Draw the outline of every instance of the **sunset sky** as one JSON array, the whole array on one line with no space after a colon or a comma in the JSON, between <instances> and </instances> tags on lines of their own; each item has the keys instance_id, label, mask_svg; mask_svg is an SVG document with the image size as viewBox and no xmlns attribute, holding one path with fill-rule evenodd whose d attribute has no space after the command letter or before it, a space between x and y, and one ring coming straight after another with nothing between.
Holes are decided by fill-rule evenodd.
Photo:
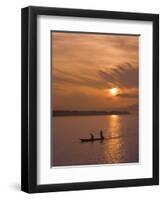
<instances>
[{"instance_id":1,"label":"sunset sky","mask_svg":"<svg viewBox=\"0 0 163 200\"><path fill-rule=\"evenodd\" d=\"M135 108L138 103L138 82L139 48L139 36L130 35L88 34L64 32L52 32L52 98L53 110L95 110Z\"/></svg>"}]
</instances>

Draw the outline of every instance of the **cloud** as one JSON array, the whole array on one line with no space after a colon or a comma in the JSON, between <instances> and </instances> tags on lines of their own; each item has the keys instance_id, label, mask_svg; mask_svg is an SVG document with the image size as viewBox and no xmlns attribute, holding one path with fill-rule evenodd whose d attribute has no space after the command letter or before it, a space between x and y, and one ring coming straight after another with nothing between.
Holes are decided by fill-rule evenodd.
<instances>
[{"instance_id":1,"label":"cloud","mask_svg":"<svg viewBox=\"0 0 163 200\"><path fill-rule=\"evenodd\" d=\"M108 72L105 70L99 70L98 73L102 80L106 81L110 87L124 87L131 88L138 87L138 67L135 67L133 66L129 63L124 63L119 65L118 65L113 68Z\"/></svg>"},{"instance_id":2,"label":"cloud","mask_svg":"<svg viewBox=\"0 0 163 200\"><path fill-rule=\"evenodd\" d=\"M52 32L52 86L53 104L56 108L65 109L81 108L83 109L118 106L126 106L137 103L136 93L132 90L138 90L138 59L139 37L131 35L97 34L90 34L58 32ZM117 98L112 98L108 96L108 89L112 87L120 87L122 92Z\"/></svg>"},{"instance_id":3,"label":"cloud","mask_svg":"<svg viewBox=\"0 0 163 200\"><path fill-rule=\"evenodd\" d=\"M77 86L84 86L92 88L101 89L105 87L104 85L107 85L104 82L97 78L97 76L92 76L88 74L86 70L85 73L79 74L74 75L72 72L64 72L60 70L55 70L55 73L53 73L52 78L53 82L57 84L62 84L62 87L64 84L68 84L72 86L74 85Z\"/></svg>"},{"instance_id":4,"label":"cloud","mask_svg":"<svg viewBox=\"0 0 163 200\"><path fill-rule=\"evenodd\" d=\"M138 98L138 94L134 94L126 93L122 93L124 94L119 94L119 97L128 98Z\"/></svg>"}]
</instances>

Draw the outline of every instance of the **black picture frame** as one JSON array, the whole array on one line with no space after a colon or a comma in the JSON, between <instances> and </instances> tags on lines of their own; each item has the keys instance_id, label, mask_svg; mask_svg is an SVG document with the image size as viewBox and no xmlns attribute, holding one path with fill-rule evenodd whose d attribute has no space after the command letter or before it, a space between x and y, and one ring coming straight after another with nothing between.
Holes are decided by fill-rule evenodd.
<instances>
[{"instance_id":1,"label":"black picture frame","mask_svg":"<svg viewBox=\"0 0 163 200\"><path fill-rule=\"evenodd\" d=\"M103 11L95 10L69 9L63 8L38 7L32 6L22 9L21 16L21 56L21 75L22 79L21 84L21 96L22 100L21 109L21 190L29 193L63 191L73 190L94 189L106 188L125 187L136 186L159 185L159 14L132 13L124 12ZM101 181L90 182L70 183L57 184L37 185L37 47L37 15L61 16L82 17L92 18L115 19L146 21L151 21L153 24L153 178L145 178L125 180Z\"/></svg>"}]
</instances>

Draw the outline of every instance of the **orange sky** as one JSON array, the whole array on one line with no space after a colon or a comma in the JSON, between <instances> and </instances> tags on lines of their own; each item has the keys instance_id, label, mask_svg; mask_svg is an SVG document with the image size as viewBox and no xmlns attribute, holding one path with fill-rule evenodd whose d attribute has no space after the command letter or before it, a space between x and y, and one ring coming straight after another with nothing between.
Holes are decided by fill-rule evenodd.
<instances>
[{"instance_id":1,"label":"orange sky","mask_svg":"<svg viewBox=\"0 0 163 200\"><path fill-rule=\"evenodd\" d=\"M53 110L91 110L120 108L120 109L137 106L138 102L138 54L139 36L119 35L90 34L62 32L52 32L52 86ZM119 88L119 95L114 96L109 92L111 88Z\"/></svg>"}]
</instances>

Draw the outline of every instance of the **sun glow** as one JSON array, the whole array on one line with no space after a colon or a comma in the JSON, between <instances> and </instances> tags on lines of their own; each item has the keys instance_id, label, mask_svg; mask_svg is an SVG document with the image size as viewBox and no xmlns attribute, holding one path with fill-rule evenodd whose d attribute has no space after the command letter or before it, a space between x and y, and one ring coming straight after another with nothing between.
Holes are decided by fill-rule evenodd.
<instances>
[{"instance_id":1,"label":"sun glow","mask_svg":"<svg viewBox=\"0 0 163 200\"><path fill-rule=\"evenodd\" d=\"M119 93L119 89L117 88L112 88L108 91L110 92L112 96L117 96Z\"/></svg>"}]
</instances>

